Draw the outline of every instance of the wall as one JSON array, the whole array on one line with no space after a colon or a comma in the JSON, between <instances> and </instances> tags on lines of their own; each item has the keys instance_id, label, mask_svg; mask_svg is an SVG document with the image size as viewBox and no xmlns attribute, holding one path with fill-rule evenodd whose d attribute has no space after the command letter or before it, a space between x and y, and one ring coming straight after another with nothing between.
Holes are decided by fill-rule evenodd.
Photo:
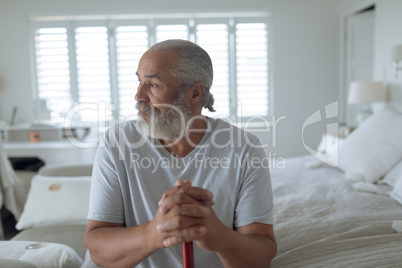
<instances>
[{"instance_id":1,"label":"wall","mask_svg":"<svg viewBox=\"0 0 402 268\"><path fill-rule=\"evenodd\" d=\"M395 63L391 61L390 57L393 45L397 45L402 44L402 37L401 33L402 23L402 18L401 14L402 8L402 1L396 0L382 0L376 2L376 24L375 29L376 33L375 44L375 59L374 63L375 67L374 74L376 79L385 81L389 86L391 104L402 111L402 72L398 72L398 78L395 78Z\"/></svg>"},{"instance_id":2,"label":"wall","mask_svg":"<svg viewBox=\"0 0 402 268\"><path fill-rule=\"evenodd\" d=\"M274 116L287 118L278 123L275 147L271 135L260 135L270 143L269 151L284 157L300 155L306 153L302 140L302 124L311 114L338 99L339 55L339 13L336 0L214 0L194 1L177 0L173 1L153 0L146 1L74 0L65 1L43 0L0 0L0 60L0 119L9 121L14 106L18 107L17 123L32 120L32 89L29 44L29 25L27 20L28 16L45 15L63 15L121 13L196 12L272 11L272 26L273 52L271 56L273 76L274 102ZM319 122L306 128L306 144L312 147L317 146L320 136L320 132L324 131L326 122Z\"/></svg>"},{"instance_id":3,"label":"wall","mask_svg":"<svg viewBox=\"0 0 402 268\"><path fill-rule=\"evenodd\" d=\"M396 0L338 0L338 6L341 16L341 17L373 4L375 4L375 19L374 62L374 68L373 72L374 76L374 80L383 81L388 85L389 93L389 104L402 111L402 72L399 72L397 79L395 76L395 63L390 59L392 48L395 45L402 44L402 37L399 30L402 25L402 17L400 16L402 8L402 1ZM375 108L379 108L384 105L375 105Z\"/></svg>"}]
</instances>

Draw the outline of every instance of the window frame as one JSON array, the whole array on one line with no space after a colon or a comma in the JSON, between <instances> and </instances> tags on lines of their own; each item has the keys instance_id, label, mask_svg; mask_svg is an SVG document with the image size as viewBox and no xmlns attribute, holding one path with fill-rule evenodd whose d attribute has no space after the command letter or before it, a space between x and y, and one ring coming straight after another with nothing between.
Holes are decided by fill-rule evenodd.
<instances>
[{"instance_id":1,"label":"window frame","mask_svg":"<svg viewBox=\"0 0 402 268\"><path fill-rule=\"evenodd\" d=\"M156 25L179 24L184 24L189 25L189 35L188 39L194 42L196 37L195 32L196 26L200 24L210 24L221 23L228 24L229 44L228 50L229 54L229 113L230 120L239 124L243 124L253 119L253 116L242 117L238 117L237 112L238 107L237 96L236 73L235 41L233 36L236 23L264 23L267 28L267 65L268 71L267 78L268 110L267 114L261 116L267 119L274 114L273 59L272 24L270 13L255 12L255 13L221 14L165 14L162 16L157 14L135 18L128 16L94 16L86 16L46 17L30 18L30 52L32 75L32 96L34 101L39 100L39 94L37 76L34 33L36 29L43 28L65 27L67 29L68 37L70 84L71 97L74 102L78 102L78 87L75 42L75 36L74 31L76 27L101 26L107 27L109 32L109 62L111 98L111 103L115 105L116 109L112 112L112 116L117 119L119 115L119 95L116 49L110 49L112 45L116 48L115 38L114 34L110 34L116 27L123 26L137 26L135 25L147 26L148 32L148 42L151 47L155 43L156 35L155 33ZM135 89L133 87L133 98L134 100Z\"/></svg>"}]
</instances>

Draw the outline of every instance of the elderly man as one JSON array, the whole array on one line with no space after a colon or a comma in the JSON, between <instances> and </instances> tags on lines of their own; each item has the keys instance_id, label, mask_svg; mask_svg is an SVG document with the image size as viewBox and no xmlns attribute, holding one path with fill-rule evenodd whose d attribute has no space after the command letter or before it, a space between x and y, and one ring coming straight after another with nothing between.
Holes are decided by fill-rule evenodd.
<instances>
[{"instance_id":1,"label":"elderly man","mask_svg":"<svg viewBox=\"0 0 402 268\"><path fill-rule=\"evenodd\" d=\"M273 229L273 201L268 168L258 164L266 157L256 137L221 120L201 116L202 107L213 110L213 97L209 92L212 82L212 63L207 53L196 44L182 40L169 40L154 45L141 58L137 72L139 84L135 98L137 102L138 120L122 123L110 129L103 138L95 159L91 189L89 219L85 239L92 261L101 267L181 267L181 242L194 241L194 258L196 267L268 267L276 252L276 245Z\"/></svg>"}]
</instances>

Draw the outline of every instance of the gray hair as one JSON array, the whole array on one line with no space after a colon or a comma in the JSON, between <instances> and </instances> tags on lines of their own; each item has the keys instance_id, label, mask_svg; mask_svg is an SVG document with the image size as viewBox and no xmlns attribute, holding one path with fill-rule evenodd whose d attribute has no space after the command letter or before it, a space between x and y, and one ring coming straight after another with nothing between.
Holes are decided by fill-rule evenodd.
<instances>
[{"instance_id":1,"label":"gray hair","mask_svg":"<svg viewBox=\"0 0 402 268\"><path fill-rule=\"evenodd\" d=\"M172 75L179 80L182 91L186 91L200 81L205 89L202 96L203 107L213 112L215 111L213 107L214 101L213 95L210 93L210 89L213 79L213 70L211 58L206 51L196 44L189 41L177 39L171 39L155 44L148 51L158 51L169 50L175 52L178 57L177 69L172 70Z\"/></svg>"}]
</instances>

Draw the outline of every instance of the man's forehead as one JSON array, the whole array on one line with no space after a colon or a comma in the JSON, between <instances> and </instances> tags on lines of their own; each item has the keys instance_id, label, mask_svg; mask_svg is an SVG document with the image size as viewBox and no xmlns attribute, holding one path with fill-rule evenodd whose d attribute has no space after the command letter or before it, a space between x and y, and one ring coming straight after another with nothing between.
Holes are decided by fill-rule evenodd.
<instances>
[{"instance_id":1,"label":"man's forehead","mask_svg":"<svg viewBox=\"0 0 402 268\"><path fill-rule=\"evenodd\" d=\"M138 73L138 71L135 73L137 77L141 76L141 75L146 78L157 78L159 77L155 74L146 74L148 73L143 74L143 75Z\"/></svg>"},{"instance_id":2,"label":"man's forehead","mask_svg":"<svg viewBox=\"0 0 402 268\"><path fill-rule=\"evenodd\" d=\"M136 74L139 78L139 76L146 78L155 78L157 79L166 74L170 72L174 67L176 60L177 54L171 51L147 51L141 58L139 62L138 68Z\"/></svg>"},{"instance_id":3,"label":"man's forehead","mask_svg":"<svg viewBox=\"0 0 402 268\"><path fill-rule=\"evenodd\" d=\"M155 64L149 64L148 62L146 63L140 61L136 73L137 77L146 78L159 79L164 70L159 67L159 65Z\"/></svg>"}]
</instances>

